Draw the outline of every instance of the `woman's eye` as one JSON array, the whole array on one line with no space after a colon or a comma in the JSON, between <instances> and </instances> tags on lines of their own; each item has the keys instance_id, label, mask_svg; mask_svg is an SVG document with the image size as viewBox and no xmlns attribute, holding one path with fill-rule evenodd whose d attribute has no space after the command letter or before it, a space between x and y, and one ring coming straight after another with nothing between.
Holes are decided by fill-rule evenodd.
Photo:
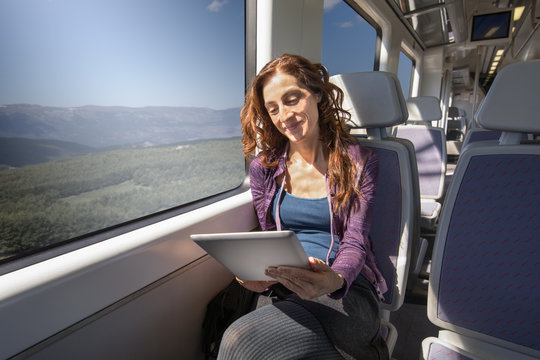
<instances>
[{"instance_id":1,"label":"woman's eye","mask_svg":"<svg viewBox=\"0 0 540 360\"><path fill-rule=\"evenodd\" d=\"M267 110L270 115L274 115L277 114L277 108L268 108Z\"/></svg>"},{"instance_id":2,"label":"woman's eye","mask_svg":"<svg viewBox=\"0 0 540 360\"><path fill-rule=\"evenodd\" d=\"M297 96L294 96L286 99L286 103L289 105L293 105L297 103L299 99Z\"/></svg>"}]
</instances>

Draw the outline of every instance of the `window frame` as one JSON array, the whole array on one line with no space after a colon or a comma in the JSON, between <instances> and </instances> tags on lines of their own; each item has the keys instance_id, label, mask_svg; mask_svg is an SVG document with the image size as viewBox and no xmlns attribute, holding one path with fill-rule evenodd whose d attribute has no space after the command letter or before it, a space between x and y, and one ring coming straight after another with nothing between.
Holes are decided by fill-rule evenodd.
<instances>
[{"instance_id":1,"label":"window frame","mask_svg":"<svg viewBox=\"0 0 540 360\"><path fill-rule=\"evenodd\" d=\"M73 251L119 236L195 210L219 201L238 195L249 189L249 162L244 158L245 170L243 181L236 187L222 192L166 209L134 219L88 233L45 246L24 251L8 258L0 260L0 276ZM248 90L256 70L256 0L244 0L244 56L245 60L244 73L245 84L244 93Z\"/></svg>"},{"instance_id":2,"label":"window frame","mask_svg":"<svg viewBox=\"0 0 540 360\"><path fill-rule=\"evenodd\" d=\"M380 62L382 43L382 29L379 25L367 12L362 9L358 3L353 0L342 0L350 7L369 24L373 27L376 33L376 39L374 59L373 66L373 71L380 71Z\"/></svg>"},{"instance_id":3,"label":"window frame","mask_svg":"<svg viewBox=\"0 0 540 360\"><path fill-rule=\"evenodd\" d=\"M26 258L22 258L0 266L0 316L4 321L0 322L0 333L6 334L6 346L0 349L0 358L38 352L56 340L77 330L86 319L96 319L107 314L109 310L127 300L173 273L196 265L199 260L208 258L205 252L189 239L189 234L196 232L216 232L225 227L231 231L252 231L258 224L252 205L247 170L243 183L237 188L134 221L69 244L42 252ZM245 0L246 21L249 25L245 41L249 43L248 34L253 35L256 0ZM254 59L254 47L246 47L247 58ZM17 326L31 318L34 327ZM251 63L246 72L255 67ZM247 73L247 77L254 75Z\"/></svg>"},{"instance_id":4,"label":"window frame","mask_svg":"<svg viewBox=\"0 0 540 360\"><path fill-rule=\"evenodd\" d=\"M373 65L371 71L379 71L380 67L380 57L382 45L382 29L372 17L353 0L342 0L342 2L371 26L375 32L375 47L373 56ZM324 43L321 43L321 59L323 56L324 50L322 47ZM359 71L367 71L365 70L356 70ZM324 26L323 29L324 32Z\"/></svg>"},{"instance_id":5,"label":"window frame","mask_svg":"<svg viewBox=\"0 0 540 360\"><path fill-rule=\"evenodd\" d=\"M402 47L401 46L400 53L400 59L402 54L406 57L411 61L411 68L409 76L409 87L408 92L407 94L403 94L405 98L406 99L412 95L414 88L413 90L414 84L414 78L416 67L416 61L414 57L409 52L406 48ZM398 66L398 78L399 76L399 64Z\"/></svg>"}]
</instances>

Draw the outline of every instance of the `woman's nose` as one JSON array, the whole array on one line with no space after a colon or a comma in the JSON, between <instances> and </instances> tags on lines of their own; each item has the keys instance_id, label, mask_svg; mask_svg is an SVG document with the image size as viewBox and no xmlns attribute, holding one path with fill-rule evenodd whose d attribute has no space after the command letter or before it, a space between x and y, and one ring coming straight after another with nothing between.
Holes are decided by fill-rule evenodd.
<instances>
[{"instance_id":1,"label":"woman's nose","mask_svg":"<svg viewBox=\"0 0 540 360\"><path fill-rule=\"evenodd\" d=\"M293 116L293 112L291 108L285 105L281 106L279 115L281 121L285 121L292 117Z\"/></svg>"}]
</instances>

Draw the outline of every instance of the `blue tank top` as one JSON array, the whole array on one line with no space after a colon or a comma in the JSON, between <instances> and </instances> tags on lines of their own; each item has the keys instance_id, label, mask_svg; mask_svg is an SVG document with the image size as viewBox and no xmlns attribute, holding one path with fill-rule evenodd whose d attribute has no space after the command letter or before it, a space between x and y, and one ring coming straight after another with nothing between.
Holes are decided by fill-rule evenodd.
<instances>
[{"instance_id":1,"label":"blue tank top","mask_svg":"<svg viewBox=\"0 0 540 360\"><path fill-rule=\"evenodd\" d=\"M298 197L288 193L284 189L280 203L280 213L281 225L283 230L291 230L295 232L302 245L305 250L307 255L326 261L331 241L330 226L330 214L328 201L327 197L314 199ZM330 264L334 261L339 244L336 240L329 258ZM272 213L275 221L275 213L280 187L278 187L273 203L273 208Z\"/></svg>"}]
</instances>

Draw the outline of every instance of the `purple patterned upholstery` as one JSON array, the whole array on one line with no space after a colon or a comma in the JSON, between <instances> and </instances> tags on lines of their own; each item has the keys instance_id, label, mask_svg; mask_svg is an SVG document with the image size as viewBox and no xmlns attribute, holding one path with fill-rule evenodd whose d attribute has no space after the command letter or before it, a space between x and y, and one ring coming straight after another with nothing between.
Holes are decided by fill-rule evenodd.
<instances>
[{"instance_id":1,"label":"purple patterned upholstery","mask_svg":"<svg viewBox=\"0 0 540 360\"><path fill-rule=\"evenodd\" d=\"M399 163L397 154L392 150L370 147L368 142L363 143L363 145L371 148L379 158L379 170L378 183L372 225L370 232L370 237L372 242L373 250L377 260L377 264L385 279L388 286L388 290L384 295L385 299L384 302L388 304L392 301L394 288L396 283L396 262L399 249L399 243L401 239L401 214L402 200Z\"/></svg>"},{"instance_id":2,"label":"purple patterned upholstery","mask_svg":"<svg viewBox=\"0 0 540 360\"><path fill-rule=\"evenodd\" d=\"M437 128L433 128L418 126L399 126L397 129L396 137L408 139L414 144L417 162L421 196L438 197L440 189L441 183L444 179L442 164L443 164L443 146L447 146L443 142L442 134Z\"/></svg>"},{"instance_id":3,"label":"purple patterned upholstery","mask_svg":"<svg viewBox=\"0 0 540 360\"><path fill-rule=\"evenodd\" d=\"M486 142L486 145L492 145L497 144L503 132L499 130L497 130L472 129L465 138L464 143L462 149L464 150L470 143ZM522 140L527 140L528 137L526 133L522 133Z\"/></svg>"},{"instance_id":4,"label":"purple patterned upholstery","mask_svg":"<svg viewBox=\"0 0 540 360\"><path fill-rule=\"evenodd\" d=\"M458 353L453 350L448 348L441 344L437 343L431 343L430 346L427 358L426 360L472 360L468 357Z\"/></svg>"},{"instance_id":5,"label":"purple patterned upholstery","mask_svg":"<svg viewBox=\"0 0 540 360\"><path fill-rule=\"evenodd\" d=\"M441 269L438 299L437 317L443 321L497 338L525 346L536 350L540 350L540 205L540 155L506 154L494 155L472 156L460 185L449 223Z\"/></svg>"},{"instance_id":6,"label":"purple patterned upholstery","mask_svg":"<svg viewBox=\"0 0 540 360\"><path fill-rule=\"evenodd\" d=\"M500 138L502 132L498 130L487 130L483 131L473 131L470 136L468 140L468 143L479 141L496 140Z\"/></svg>"}]
</instances>

